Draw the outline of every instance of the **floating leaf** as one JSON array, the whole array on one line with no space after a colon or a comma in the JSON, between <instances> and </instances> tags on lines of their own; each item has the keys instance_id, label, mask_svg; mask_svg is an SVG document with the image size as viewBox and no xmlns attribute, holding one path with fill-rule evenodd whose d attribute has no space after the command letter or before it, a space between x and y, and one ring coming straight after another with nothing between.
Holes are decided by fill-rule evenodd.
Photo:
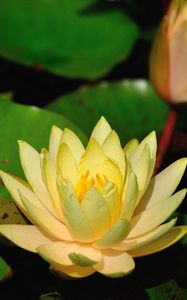
<instances>
[{"instance_id":1,"label":"floating leaf","mask_svg":"<svg viewBox=\"0 0 187 300\"><path fill-rule=\"evenodd\" d=\"M174 280L169 280L171 281L165 282L165 283L160 285L146 290L150 300L172 300L170 299L177 300L183 300L185 299L182 291Z\"/></svg>"},{"instance_id":2,"label":"floating leaf","mask_svg":"<svg viewBox=\"0 0 187 300\"><path fill-rule=\"evenodd\" d=\"M52 125L56 125L62 128L66 127L70 128L76 132L84 143L87 140L84 134L70 121L64 117L58 114L43 110L36 107L32 106L31 107L18 104L9 101L3 97L4 98L0 98L0 150L0 169L15 174L15 175L23 177L23 172L20 165L19 158L17 140L25 140L39 150L44 146L47 147L48 143L48 138L50 130ZM7 193L2 185L0 188L0 197L4 199L5 197L7 200Z\"/></svg>"},{"instance_id":3,"label":"floating leaf","mask_svg":"<svg viewBox=\"0 0 187 300\"><path fill-rule=\"evenodd\" d=\"M91 130L102 114L105 116L113 128L118 132L123 143L133 137L138 137L141 139L152 130L155 129L159 135L165 123L168 110L167 105L156 95L151 86L146 80L125 80L117 83L104 83L91 87L84 87L74 93L68 94L58 99L49 105L48 109L58 112L60 112L65 115L74 122L88 134L90 134Z\"/></svg>"},{"instance_id":4,"label":"floating leaf","mask_svg":"<svg viewBox=\"0 0 187 300\"><path fill-rule=\"evenodd\" d=\"M0 224L27 224L25 217L23 216L16 206L13 201L5 201L0 199Z\"/></svg>"},{"instance_id":5,"label":"floating leaf","mask_svg":"<svg viewBox=\"0 0 187 300\"><path fill-rule=\"evenodd\" d=\"M5 280L11 277L12 275L12 271L10 267L11 266L8 266L4 259L1 256L0 259L0 282Z\"/></svg>"},{"instance_id":6,"label":"floating leaf","mask_svg":"<svg viewBox=\"0 0 187 300\"><path fill-rule=\"evenodd\" d=\"M114 7L113 9L103 9L103 5L98 5L98 0L78 0L74 1L58 0L39 1L27 0L15 0L13 1L0 1L0 54L4 57L26 65L33 66L46 69L57 74L70 77L80 77L84 78L95 79L104 75L114 66L126 58L130 52L139 35L139 30L137 25L122 11Z\"/></svg>"}]
</instances>

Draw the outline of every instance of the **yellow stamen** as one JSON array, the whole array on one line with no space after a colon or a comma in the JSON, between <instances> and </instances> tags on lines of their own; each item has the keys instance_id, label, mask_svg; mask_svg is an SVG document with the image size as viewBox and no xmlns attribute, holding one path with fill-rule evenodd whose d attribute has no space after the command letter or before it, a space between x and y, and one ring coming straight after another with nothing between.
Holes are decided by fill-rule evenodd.
<instances>
[{"instance_id":1,"label":"yellow stamen","mask_svg":"<svg viewBox=\"0 0 187 300\"><path fill-rule=\"evenodd\" d=\"M104 181L99 174L96 174L97 183L96 184L97 189L100 191L102 190L104 185Z\"/></svg>"},{"instance_id":2,"label":"yellow stamen","mask_svg":"<svg viewBox=\"0 0 187 300\"><path fill-rule=\"evenodd\" d=\"M89 175L89 171L87 171L85 175L81 175L81 176L75 188L76 195L80 202L82 201L87 191L90 187L94 186L100 191L102 191L105 181L99 174L96 174L95 178L91 177L93 178L88 179Z\"/></svg>"}]
</instances>

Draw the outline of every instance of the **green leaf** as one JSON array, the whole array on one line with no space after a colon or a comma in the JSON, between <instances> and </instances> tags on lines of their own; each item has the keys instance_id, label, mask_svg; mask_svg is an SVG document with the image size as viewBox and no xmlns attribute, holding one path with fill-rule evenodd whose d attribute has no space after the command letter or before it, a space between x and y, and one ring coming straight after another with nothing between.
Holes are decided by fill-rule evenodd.
<instances>
[{"instance_id":1,"label":"green leaf","mask_svg":"<svg viewBox=\"0 0 187 300\"><path fill-rule=\"evenodd\" d=\"M135 137L142 138L154 129L159 134L163 128L166 118L168 110L167 106L156 94L149 83L144 80L124 80L124 81L113 83L104 83L91 87L85 87L73 93L64 96L58 99L48 106L48 109L58 112L61 112L74 122L88 134L90 134L93 128L101 115L104 115L111 125L117 132L121 138L122 144L131 138Z\"/></svg>"},{"instance_id":2,"label":"green leaf","mask_svg":"<svg viewBox=\"0 0 187 300\"><path fill-rule=\"evenodd\" d=\"M78 0L74 1L60 0L37 1L29 0L15 0L13 1L0 1L0 54L4 57L26 65L43 68L60 75L77 78L78 77L93 79L103 76L118 63L127 58L131 50L139 35L139 30L137 25L122 11L116 8L110 9L103 9L103 5L98 5L97 0Z\"/></svg>"},{"instance_id":3,"label":"green leaf","mask_svg":"<svg viewBox=\"0 0 187 300\"><path fill-rule=\"evenodd\" d=\"M12 276L12 272L10 266L7 265L7 264L1 256L0 259L0 282L7 279Z\"/></svg>"},{"instance_id":4,"label":"green leaf","mask_svg":"<svg viewBox=\"0 0 187 300\"><path fill-rule=\"evenodd\" d=\"M25 140L33 146L39 151L42 147L48 147L49 136L52 124L58 126L62 128L67 127L71 129L76 132L82 141L85 142L86 138L84 134L70 121L61 115L40 109L36 107L32 106L26 106L14 103L3 98L0 98L0 150L0 169L14 174L23 178L24 177L19 158L17 140ZM4 187L0 186L0 197L4 199L5 198L7 199L7 195L6 191ZM8 199L10 199L9 195Z\"/></svg>"},{"instance_id":5,"label":"green leaf","mask_svg":"<svg viewBox=\"0 0 187 300\"><path fill-rule=\"evenodd\" d=\"M169 280L171 281L165 282L165 283L152 288L147 289L146 291L148 295L150 300L172 300L170 299L185 300L184 295L182 291L174 280Z\"/></svg>"}]
</instances>

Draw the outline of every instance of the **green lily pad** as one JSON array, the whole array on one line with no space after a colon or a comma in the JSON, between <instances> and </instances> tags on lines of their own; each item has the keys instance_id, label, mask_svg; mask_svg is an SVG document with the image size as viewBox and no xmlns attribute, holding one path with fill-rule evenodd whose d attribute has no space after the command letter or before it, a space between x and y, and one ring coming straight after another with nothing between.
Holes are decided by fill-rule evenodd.
<instances>
[{"instance_id":1,"label":"green lily pad","mask_svg":"<svg viewBox=\"0 0 187 300\"><path fill-rule=\"evenodd\" d=\"M1 256L0 259L0 282L5 280L11 277L12 275L12 271L10 267L11 266L8 266L4 259Z\"/></svg>"},{"instance_id":2,"label":"green lily pad","mask_svg":"<svg viewBox=\"0 0 187 300\"><path fill-rule=\"evenodd\" d=\"M61 115L40 109L36 107L32 106L26 106L14 103L7 99L7 95L6 97L0 97L0 150L0 169L14 174L23 178L24 177L19 158L17 140L22 140L26 141L39 150L43 147L48 147L49 136L51 127L53 124L61 128L67 127L75 131L84 143L86 140L86 138L82 131L70 121L66 118ZM10 199L10 197L7 197L7 193L4 187L0 185L0 197L4 199Z\"/></svg>"},{"instance_id":3,"label":"green lily pad","mask_svg":"<svg viewBox=\"0 0 187 300\"><path fill-rule=\"evenodd\" d=\"M131 138L135 137L142 138L147 134L154 129L158 134L162 131L168 111L168 107L156 94L148 81L139 79L141 80L126 80L114 83L109 83L105 82L92 87L84 87L74 93L68 94L58 99L49 105L48 109L58 112L60 112L65 115L79 126L83 131L89 135L101 115L104 115L120 136L123 144Z\"/></svg>"},{"instance_id":4,"label":"green lily pad","mask_svg":"<svg viewBox=\"0 0 187 300\"><path fill-rule=\"evenodd\" d=\"M14 203L13 201L5 201L1 199L0 200L0 224L27 224L27 222L25 218Z\"/></svg>"},{"instance_id":5,"label":"green lily pad","mask_svg":"<svg viewBox=\"0 0 187 300\"><path fill-rule=\"evenodd\" d=\"M16 0L12 1L0 1L0 55L25 65L40 67L60 75L77 78L78 77L93 79L100 77L107 73L112 67L126 58L130 52L139 35L139 30L135 22L122 11L116 8L110 9L103 9L103 4L99 5L97 0L78 0L74 1L58 0L39 1L27 0Z\"/></svg>"},{"instance_id":6,"label":"green lily pad","mask_svg":"<svg viewBox=\"0 0 187 300\"><path fill-rule=\"evenodd\" d=\"M149 299L152 300L169 300L173 299L180 300L185 300L184 295L182 291L178 285L177 284L175 280L171 280L169 281L164 283L160 285L146 290L147 294L149 295Z\"/></svg>"}]
</instances>

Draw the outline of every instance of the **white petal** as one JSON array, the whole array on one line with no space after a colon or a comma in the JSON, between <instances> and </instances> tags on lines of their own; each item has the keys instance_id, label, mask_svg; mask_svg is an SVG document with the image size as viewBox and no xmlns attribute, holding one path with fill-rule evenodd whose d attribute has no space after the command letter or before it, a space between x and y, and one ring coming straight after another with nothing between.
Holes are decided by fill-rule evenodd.
<instances>
[{"instance_id":1,"label":"white petal","mask_svg":"<svg viewBox=\"0 0 187 300\"><path fill-rule=\"evenodd\" d=\"M18 246L24 249L32 252L36 252L36 248L41 245L44 244L54 241L56 239L54 239L39 229L39 227L32 225L11 225L7 224L9 225L0 225L0 233L2 234L8 239L14 243Z\"/></svg>"},{"instance_id":2,"label":"white petal","mask_svg":"<svg viewBox=\"0 0 187 300\"><path fill-rule=\"evenodd\" d=\"M63 131L59 128L56 126L52 126L51 133L50 132L49 148L49 152L54 162L55 163L56 163L56 159L58 151L60 144L61 139Z\"/></svg>"},{"instance_id":3,"label":"white petal","mask_svg":"<svg viewBox=\"0 0 187 300\"><path fill-rule=\"evenodd\" d=\"M186 168L187 162L187 158L183 158L178 160L169 166L153 178L150 182L146 191L138 205L136 209L135 214L138 214L142 212L142 211L151 207L155 204L160 201L162 201L170 197L175 190L179 183L183 175Z\"/></svg>"},{"instance_id":4,"label":"white petal","mask_svg":"<svg viewBox=\"0 0 187 300\"><path fill-rule=\"evenodd\" d=\"M102 116L96 125L92 133L91 138L93 138L101 145L102 145L104 141L111 131L111 128L109 124L103 116Z\"/></svg>"},{"instance_id":5,"label":"white petal","mask_svg":"<svg viewBox=\"0 0 187 300\"><path fill-rule=\"evenodd\" d=\"M47 190L43 181L41 168L40 161L40 156L38 152L35 149L25 142L21 141L19 141L20 158L23 169L26 177L31 186L36 194L43 205L47 210L55 215L56 215L56 213L52 204L50 196Z\"/></svg>"},{"instance_id":6,"label":"white petal","mask_svg":"<svg viewBox=\"0 0 187 300\"><path fill-rule=\"evenodd\" d=\"M149 232L158 226L162 223L176 210L183 200L186 194L186 189L183 189L164 201L161 201L156 204L152 207L135 216L131 219L131 224L132 228L128 238L133 238L140 235L145 234Z\"/></svg>"},{"instance_id":7,"label":"white petal","mask_svg":"<svg viewBox=\"0 0 187 300\"><path fill-rule=\"evenodd\" d=\"M99 263L93 266L94 269L100 273L104 275L112 278L116 278L124 276L129 274L133 270L135 266L133 258L128 254L129 253L113 250L102 250L103 258L102 262Z\"/></svg>"}]
</instances>

